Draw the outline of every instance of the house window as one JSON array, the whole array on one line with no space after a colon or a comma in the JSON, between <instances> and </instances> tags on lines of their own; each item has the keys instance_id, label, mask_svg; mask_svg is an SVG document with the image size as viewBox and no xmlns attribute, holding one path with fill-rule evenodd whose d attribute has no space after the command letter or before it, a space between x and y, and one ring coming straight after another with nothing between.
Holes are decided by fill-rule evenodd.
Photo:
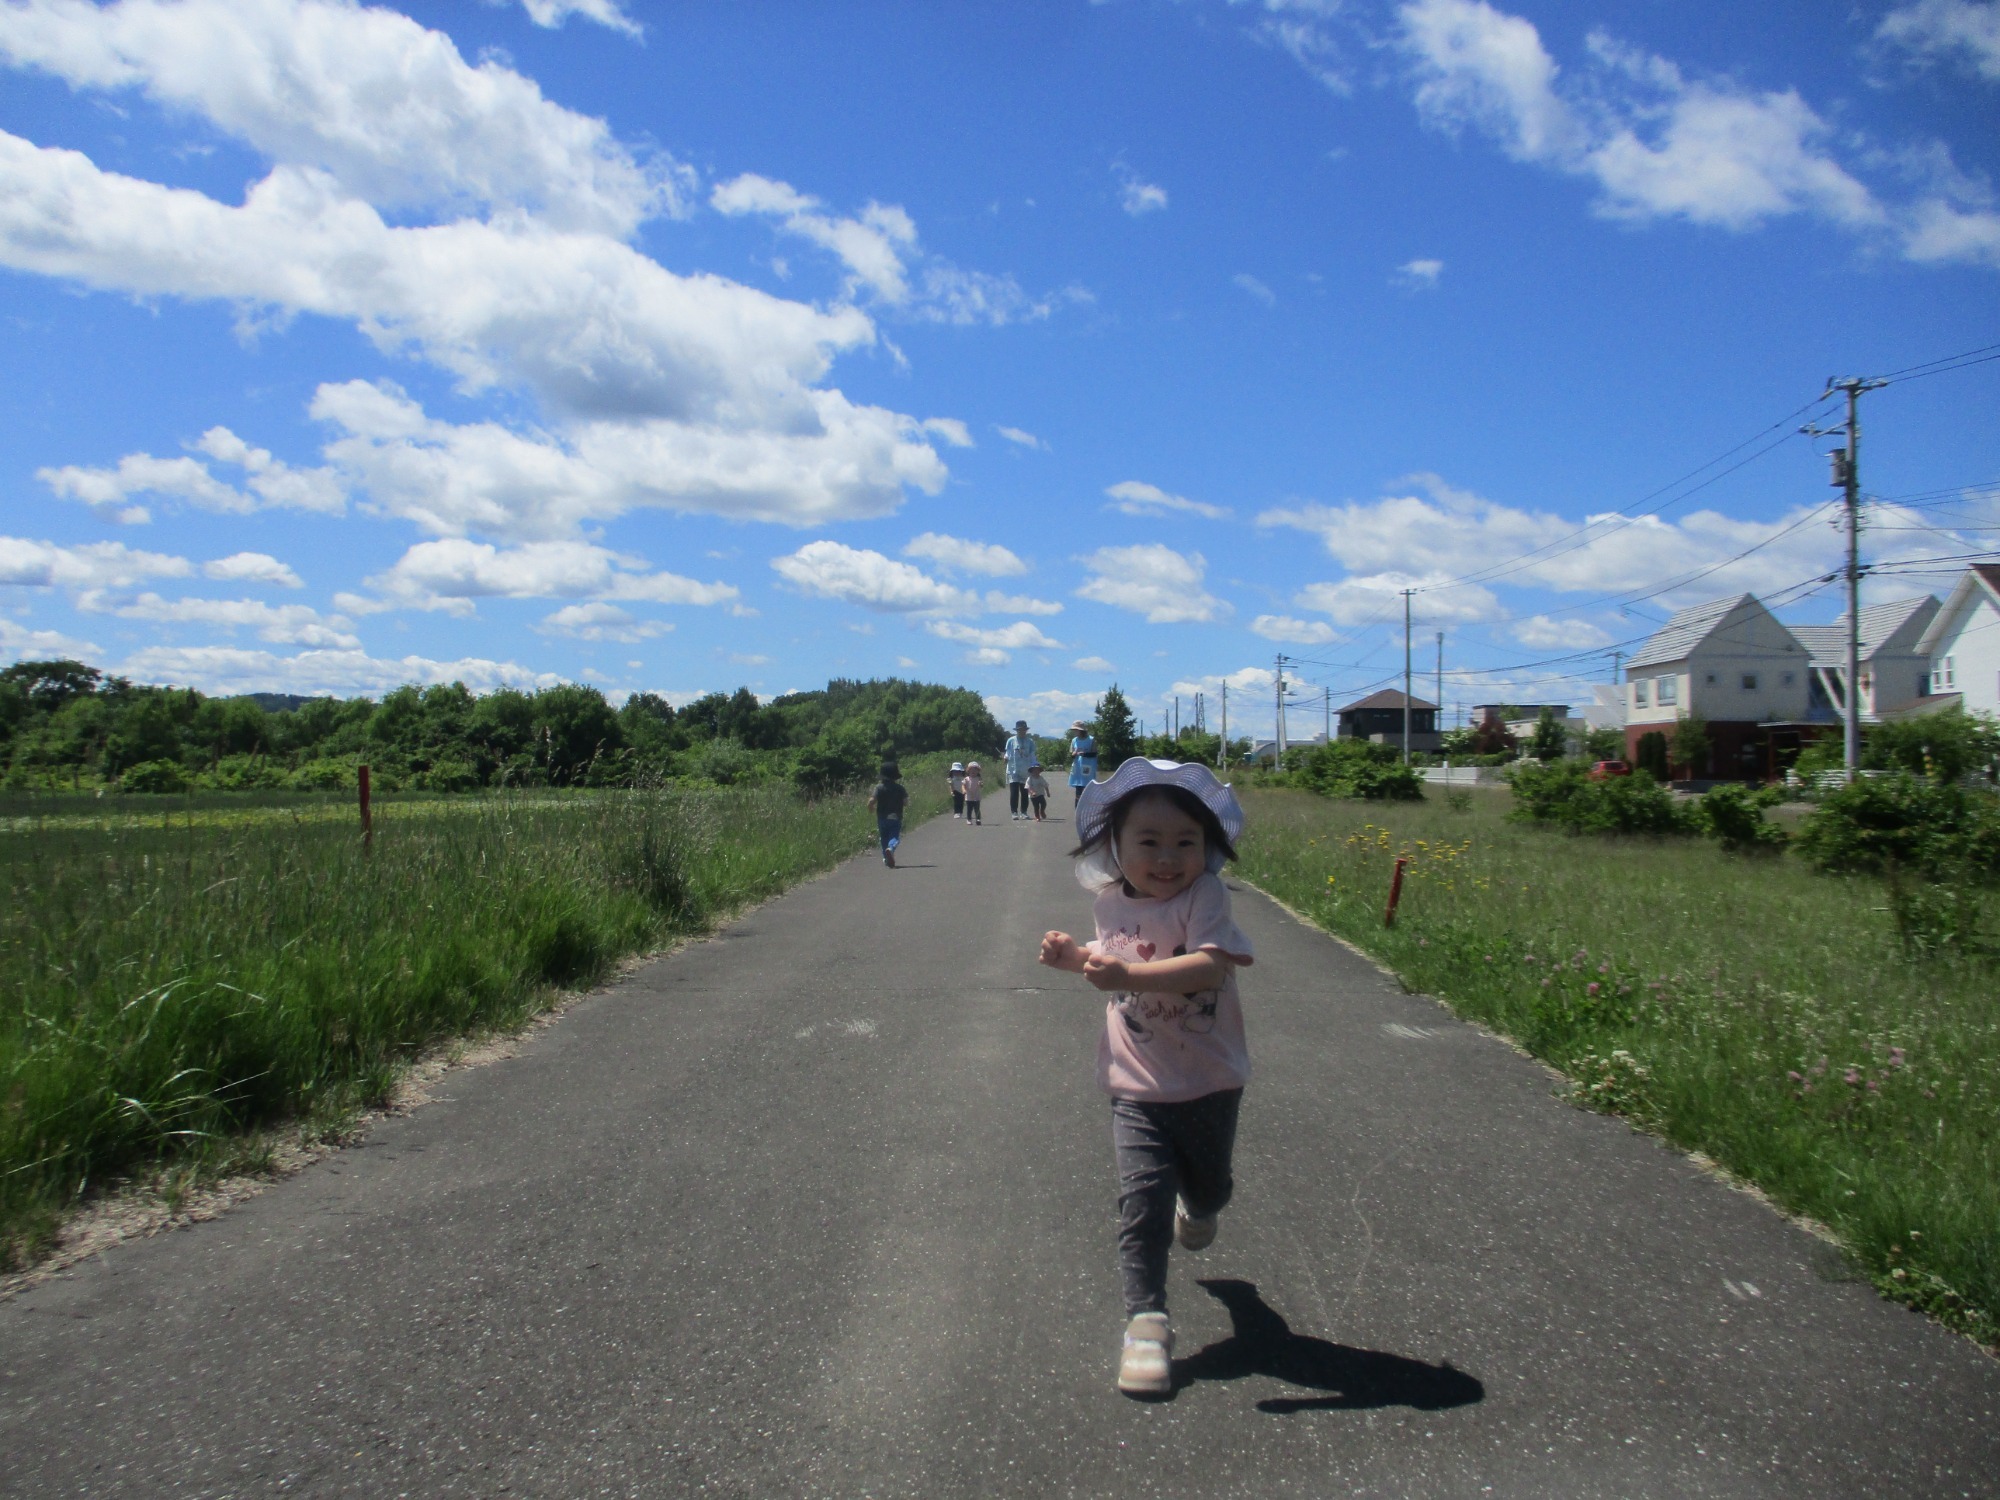
<instances>
[{"instance_id":1,"label":"house window","mask_svg":"<svg viewBox=\"0 0 2000 1500\"><path fill-rule=\"evenodd\" d=\"M1671 706L1677 703L1677 693L1678 681L1676 676L1661 676L1656 681L1656 702L1661 707Z\"/></svg>"},{"instance_id":2,"label":"house window","mask_svg":"<svg viewBox=\"0 0 2000 1500\"><path fill-rule=\"evenodd\" d=\"M1949 691L1955 689L1955 657L1946 656L1935 659L1932 677L1932 692Z\"/></svg>"},{"instance_id":3,"label":"house window","mask_svg":"<svg viewBox=\"0 0 2000 1500\"><path fill-rule=\"evenodd\" d=\"M1741 688L1746 691L1755 691L1758 686L1758 678L1756 673L1744 673L1741 677Z\"/></svg>"},{"instance_id":4,"label":"house window","mask_svg":"<svg viewBox=\"0 0 2000 1500\"><path fill-rule=\"evenodd\" d=\"M1795 685L1796 676L1795 672L1787 671L1781 674L1781 686L1790 687Z\"/></svg>"},{"instance_id":5,"label":"house window","mask_svg":"<svg viewBox=\"0 0 2000 1500\"><path fill-rule=\"evenodd\" d=\"M1717 675L1713 672L1705 674L1705 683L1708 685L1715 685L1717 681Z\"/></svg>"},{"instance_id":6,"label":"house window","mask_svg":"<svg viewBox=\"0 0 2000 1500\"><path fill-rule=\"evenodd\" d=\"M1642 709L1648 707L1648 682L1644 679L1639 679L1634 681L1634 707Z\"/></svg>"}]
</instances>

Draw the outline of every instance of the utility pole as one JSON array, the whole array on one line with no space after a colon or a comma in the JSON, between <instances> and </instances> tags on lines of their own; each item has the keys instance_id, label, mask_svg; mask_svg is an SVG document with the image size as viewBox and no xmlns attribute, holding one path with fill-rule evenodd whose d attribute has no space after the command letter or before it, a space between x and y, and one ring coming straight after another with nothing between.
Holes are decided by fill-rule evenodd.
<instances>
[{"instance_id":1,"label":"utility pole","mask_svg":"<svg viewBox=\"0 0 2000 1500\"><path fill-rule=\"evenodd\" d=\"M1858 454L1859 440L1858 400L1861 394L1886 386L1887 380L1856 377L1828 380L1824 397L1839 391L1846 396L1846 420L1842 428L1824 429L1809 425L1804 431L1810 435L1843 434L1847 446L1833 450L1831 484L1844 490L1844 516L1848 542L1845 578L1847 589L1847 637L1845 646L1844 723L1843 765L1845 780L1851 784L1857 776L1860 747L1859 631L1860 627L1859 583L1862 570L1859 562L1860 494Z\"/></svg>"},{"instance_id":2,"label":"utility pole","mask_svg":"<svg viewBox=\"0 0 2000 1500\"><path fill-rule=\"evenodd\" d=\"M1331 725L1331 691L1330 686L1323 691L1323 700L1325 713L1324 742L1330 745L1332 740Z\"/></svg>"},{"instance_id":3,"label":"utility pole","mask_svg":"<svg viewBox=\"0 0 2000 1500\"><path fill-rule=\"evenodd\" d=\"M1405 602L1405 700L1403 719L1402 763L1407 767L1410 758L1412 666L1411 647L1411 600L1414 590L1406 587L1402 592Z\"/></svg>"},{"instance_id":4,"label":"utility pole","mask_svg":"<svg viewBox=\"0 0 2000 1500\"><path fill-rule=\"evenodd\" d=\"M1226 679L1221 683L1221 727L1222 731L1219 752L1219 767L1226 770L1228 757L1227 711L1228 701L1228 683Z\"/></svg>"},{"instance_id":5,"label":"utility pole","mask_svg":"<svg viewBox=\"0 0 2000 1500\"><path fill-rule=\"evenodd\" d=\"M1276 766L1281 770L1286 749L1284 699L1286 688L1284 674L1285 656L1280 652L1276 657L1275 716Z\"/></svg>"},{"instance_id":6,"label":"utility pole","mask_svg":"<svg viewBox=\"0 0 2000 1500\"><path fill-rule=\"evenodd\" d=\"M1174 694L1173 725L1172 734L1177 745L1180 738L1180 694Z\"/></svg>"},{"instance_id":7,"label":"utility pole","mask_svg":"<svg viewBox=\"0 0 2000 1500\"><path fill-rule=\"evenodd\" d=\"M1436 633L1437 659L1435 690L1434 729L1442 730L1442 675L1445 633L1441 630Z\"/></svg>"}]
</instances>

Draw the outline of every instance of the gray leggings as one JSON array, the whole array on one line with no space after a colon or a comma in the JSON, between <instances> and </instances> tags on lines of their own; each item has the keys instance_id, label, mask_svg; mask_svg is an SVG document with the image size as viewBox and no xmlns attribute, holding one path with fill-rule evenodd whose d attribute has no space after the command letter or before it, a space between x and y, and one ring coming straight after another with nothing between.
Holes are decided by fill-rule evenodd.
<instances>
[{"instance_id":1,"label":"gray leggings","mask_svg":"<svg viewBox=\"0 0 2000 1500\"><path fill-rule=\"evenodd\" d=\"M1239 1087L1172 1104L1113 1097L1112 1104L1113 1138L1120 1184L1119 1256L1126 1314L1166 1311L1166 1277L1177 1196L1184 1199L1195 1217L1208 1217L1227 1205L1233 1192L1232 1158L1242 1091Z\"/></svg>"}]
</instances>

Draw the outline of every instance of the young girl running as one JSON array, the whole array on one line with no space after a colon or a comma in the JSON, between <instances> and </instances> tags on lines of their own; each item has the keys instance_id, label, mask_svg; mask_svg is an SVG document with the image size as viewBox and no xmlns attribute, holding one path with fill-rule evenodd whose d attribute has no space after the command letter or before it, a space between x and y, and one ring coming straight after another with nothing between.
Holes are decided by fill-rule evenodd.
<instances>
[{"instance_id":1,"label":"young girl running","mask_svg":"<svg viewBox=\"0 0 2000 1500\"><path fill-rule=\"evenodd\" d=\"M954 820L962 818L965 804L964 791L965 768L963 763L954 761L947 774L948 785L952 798Z\"/></svg>"},{"instance_id":2,"label":"young girl running","mask_svg":"<svg viewBox=\"0 0 2000 1500\"><path fill-rule=\"evenodd\" d=\"M1078 806L1077 878L1095 892L1095 940L1080 945L1066 932L1049 931L1041 943L1041 963L1082 975L1109 998L1097 1055L1100 1083L1111 1097L1114 1146L1120 1185L1119 1256L1127 1318L1117 1384L1129 1396L1164 1397L1173 1392L1166 1278L1170 1241L1196 1252L1211 1243L1233 1188L1232 1163L1238 1111L1250 1070L1234 971L1253 962L1252 946L1233 922L1228 892L1218 875L1243 831L1243 813L1232 791L1202 765L1135 759L1125 761L1107 781L1086 787Z\"/></svg>"},{"instance_id":3,"label":"young girl running","mask_svg":"<svg viewBox=\"0 0 2000 1500\"><path fill-rule=\"evenodd\" d=\"M971 761L966 764L963 775L964 817L968 826L981 825L981 786L983 773L979 762Z\"/></svg>"}]
</instances>

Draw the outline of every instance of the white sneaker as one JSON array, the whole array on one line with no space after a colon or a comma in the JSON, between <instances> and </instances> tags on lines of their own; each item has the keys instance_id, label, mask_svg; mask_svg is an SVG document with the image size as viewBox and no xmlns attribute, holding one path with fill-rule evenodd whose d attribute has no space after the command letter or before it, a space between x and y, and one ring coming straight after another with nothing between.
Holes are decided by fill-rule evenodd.
<instances>
[{"instance_id":1,"label":"white sneaker","mask_svg":"<svg viewBox=\"0 0 2000 1500\"><path fill-rule=\"evenodd\" d=\"M1219 1227L1219 1214L1199 1218L1188 1213L1185 1201L1177 1198L1174 1229L1176 1242L1185 1250L1195 1252L1205 1249L1214 1241Z\"/></svg>"},{"instance_id":2,"label":"white sneaker","mask_svg":"<svg viewBox=\"0 0 2000 1500\"><path fill-rule=\"evenodd\" d=\"M1124 1335L1117 1381L1118 1390L1128 1395L1150 1397L1171 1395L1173 1389L1171 1365L1172 1331L1166 1313L1142 1313L1131 1318Z\"/></svg>"}]
</instances>

